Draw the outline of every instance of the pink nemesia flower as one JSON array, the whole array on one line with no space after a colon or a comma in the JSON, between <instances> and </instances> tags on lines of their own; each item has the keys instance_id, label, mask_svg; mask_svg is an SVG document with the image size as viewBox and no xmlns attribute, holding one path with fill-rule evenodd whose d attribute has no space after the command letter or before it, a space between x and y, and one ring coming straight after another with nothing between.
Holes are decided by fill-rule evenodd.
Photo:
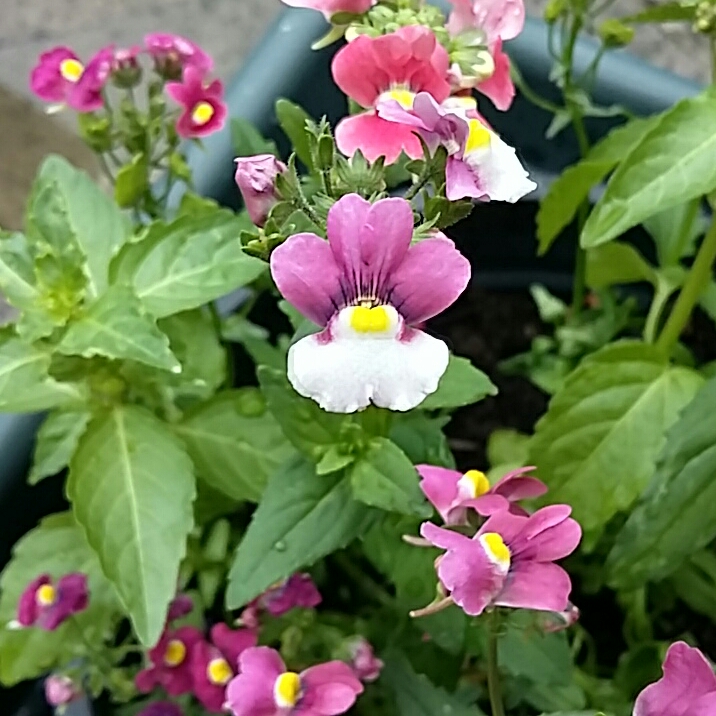
<instances>
[{"instance_id":1,"label":"pink nemesia flower","mask_svg":"<svg viewBox=\"0 0 716 716\"><path fill-rule=\"evenodd\" d=\"M82 692L72 679L65 675L53 674L45 678L44 687L45 697L47 702L50 706L57 707L65 706L80 697Z\"/></svg>"},{"instance_id":2,"label":"pink nemesia flower","mask_svg":"<svg viewBox=\"0 0 716 716\"><path fill-rule=\"evenodd\" d=\"M351 13L357 15L365 14L372 6L376 4L377 0L281 0L287 5L292 7L312 9L322 12L328 21L334 15L338 13Z\"/></svg>"},{"instance_id":3,"label":"pink nemesia flower","mask_svg":"<svg viewBox=\"0 0 716 716\"><path fill-rule=\"evenodd\" d=\"M206 85L202 73L193 66L187 66L184 71L182 82L169 82L166 86L167 94L175 101L183 107L183 111L177 122L177 133L184 138L192 138L205 136L219 130L224 126L228 111L223 101L223 84L217 79Z\"/></svg>"},{"instance_id":4,"label":"pink nemesia flower","mask_svg":"<svg viewBox=\"0 0 716 716\"><path fill-rule=\"evenodd\" d=\"M411 327L434 316L453 303L469 283L471 266L447 237L429 238L411 246L414 219L410 203L400 198L384 199L372 204L356 194L345 195L327 213L327 242L311 232L294 235L272 253L270 263L272 275L284 298L309 319L325 329L319 333L307 336L290 347L288 355L288 378L297 392L318 402L324 410L350 414L371 404L399 411L411 410L435 390L448 364L449 352L445 343Z\"/></svg>"},{"instance_id":5,"label":"pink nemesia flower","mask_svg":"<svg viewBox=\"0 0 716 716\"><path fill-rule=\"evenodd\" d=\"M448 20L447 28L452 35L456 35L466 30L473 29L482 30L490 43L497 39L508 40L517 37L522 31L525 21L525 8L523 0L450 0L454 8Z\"/></svg>"},{"instance_id":6,"label":"pink nemesia flower","mask_svg":"<svg viewBox=\"0 0 716 716\"><path fill-rule=\"evenodd\" d=\"M194 649L203 639L201 631L191 626L186 626L163 634L156 646L147 653L152 665L138 673L135 678L135 685L140 692L149 693L159 686L163 687L168 694L175 696L191 692L193 685L191 666L191 655Z\"/></svg>"},{"instance_id":7,"label":"pink nemesia flower","mask_svg":"<svg viewBox=\"0 0 716 716\"><path fill-rule=\"evenodd\" d=\"M168 33L150 33L145 36L144 41L146 49L155 61L157 69L161 74L171 79L180 77L184 68L193 67L202 74L207 74L213 70L213 61L211 57L193 42L179 35Z\"/></svg>"},{"instance_id":8,"label":"pink nemesia flower","mask_svg":"<svg viewBox=\"0 0 716 716\"><path fill-rule=\"evenodd\" d=\"M363 637L356 637L348 646L351 657L350 665L356 677L366 683L372 683L378 679L384 666L384 662L375 656L372 645Z\"/></svg>"},{"instance_id":9,"label":"pink nemesia flower","mask_svg":"<svg viewBox=\"0 0 716 716\"><path fill-rule=\"evenodd\" d=\"M518 505L517 501L541 496L547 492L547 487L539 479L525 475L534 470L534 467L524 467L509 473L492 486L484 473L474 470L463 473L445 468L428 465L416 465L416 469L421 477L420 487L427 498L435 507L446 525L463 525L468 523L468 514L471 509L483 515L489 515L504 509L519 515L527 515L526 511Z\"/></svg>"},{"instance_id":10,"label":"pink nemesia flower","mask_svg":"<svg viewBox=\"0 0 716 716\"><path fill-rule=\"evenodd\" d=\"M442 584L450 593L450 599L471 616L479 615L490 605L560 612L566 609L571 588L570 578L564 570L553 562L572 553L581 539L581 529L578 523L569 516L571 509L568 505L552 505L539 510L530 516L515 515L505 510L491 516L473 538L427 523L421 525L421 535L435 546L448 551L436 561L437 574Z\"/></svg>"},{"instance_id":11,"label":"pink nemesia flower","mask_svg":"<svg viewBox=\"0 0 716 716\"><path fill-rule=\"evenodd\" d=\"M297 573L275 586L266 591L258 600L258 604L273 616L278 617L297 607L302 608L312 608L321 604L322 598L310 575L305 573Z\"/></svg>"},{"instance_id":12,"label":"pink nemesia flower","mask_svg":"<svg viewBox=\"0 0 716 716\"><path fill-rule=\"evenodd\" d=\"M663 666L663 677L657 682L646 687L638 696L634 707L633 716L713 716L716 712L716 677L710 664L700 651L682 642L676 642L669 647Z\"/></svg>"},{"instance_id":13,"label":"pink nemesia flower","mask_svg":"<svg viewBox=\"0 0 716 716\"><path fill-rule=\"evenodd\" d=\"M153 703L144 708L137 716L183 716L183 711L178 705L171 702L163 701Z\"/></svg>"},{"instance_id":14,"label":"pink nemesia flower","mask_svg":"<svg viewBox=\"0 0 716 716\"><path fill-rule=\"evenodd\" d=\"M167 622L171 622L186 616L192 612L194 605L193 600L188 594L179 594L172 601L168 609Z\"/></svg>"},{"instance_id":15,"label":"pink nemesia flower","mask_svg":"<svg viewBox=\"0 0 716 716\"><path fill-rule=\"evenodd\" d=\"M56 629L71 616L82 611L87 608L89 596L86 575L81 573L71 573L61 577L54 585L52 580L48 574L41 575L30 583L20 597L18 606L17 619L22 627L35 626L51 631Z\"/></svg>"},{"instance_id":16,"label":"pink nemesia flower","mask_svg":"<svg viewBox=\"0 0 716 716\"><path fill-rule=\"evenodd\" d=\"M37 64L31 72L30 87L33 93L41 99L48 102L61 103L67 102L70 93L84 72L84 67L75 53L69 47L57 46L41 54Z\"/></svg>"},{"instance_id":17,"label":"pink nemesia flower","mask_svg":"<svg viewBox=\"0 0 716 716\"><path fill-rule=\"evenodd\" d=\"M261 228L265 223L269 213L278 200L275 185L278 174L286 172L287 166L270 153L248 157L240 157L235 159L236 166L235 181L242 194L246 208L253 223Z\"/></svg>"},{"instance_id":18,"label":"pink nemesia flower","mask_svg":"<svg viewBox=\"0 0 716 716\"><path fill-rule=\"evenodd\" d=\"M409 109L417 92L427 92L440 103L450 95L450 87L447 77L449 62L447 51L438 43L431 29L420 26L408 26L390 34L375 38L362 35L344 47L335 55L332 66L334 80L341 90L368 111L342 120L336 128L336 144L343 154L351 156L359 149L370 162L384 156L387 164L395 162L403 151L413 159L421 158L424 152L412 126L387 122L376 114L375 108L381 99L393 99Z\"/></svg>"},{"instance_id":19,"label":"pink nemesia flower","mask_svg":"<svg viewBox=\"0 0 716 716\"><path fill-rule=\"evenodd\" d=\"M278 652L266 647L249 648L241 655L239 663L239 675L230 682L226 694L227 708L236 716L336 716L349 710L363 690L362 685L348 665L340 661L333 661L312 667L300 673L288 672Z\"/></svg>"},{"instance_id":20,"label":"pink nemesia flower","mask_svg":"<svg viewBox=\"0 0 716 716\"><path fill-rule=\"evenodd\" d=\"M211 643L201 642L196 646L192 654L193 693L205 709L212 713L224 713L226 686L235 675L241 654L246 650L256 646L258 637L257 632L249 629L232 630L225 624L216 624L211 631Z\"/></svg>"},{"instance_id":21,"label":"pink nemesia flower","mask_svg":"<svg viewBox=\"0 0 716 716\"><path fill-rule=\"evenodd\" d=\"M89 62L68 97L68 105L79 112L90 112L99 110L104 106L103 91L113 70L115 53L113 45L101 49Z\"/></svg>"},{"instance_id":22,"label":"pink nemesia flower","mask_svg":"<svg viewBox=\"0 0 716 716\"><path fill-rule=\"evenodd\" d=\"M412 108L407 109L394 100L388 98L380 100L377 107L379 117L389 122L394 122L417 129L432 152L441 144L446 148L448 155L446 166L446 197L452 201L464 198L504 201L513 203L536 188L536 184L529 179L514 150L489 128L477 111L475 100L471 97L452 97L441 105L428 93L422 92L415 97Z\"/></svg>"}]
</instances>

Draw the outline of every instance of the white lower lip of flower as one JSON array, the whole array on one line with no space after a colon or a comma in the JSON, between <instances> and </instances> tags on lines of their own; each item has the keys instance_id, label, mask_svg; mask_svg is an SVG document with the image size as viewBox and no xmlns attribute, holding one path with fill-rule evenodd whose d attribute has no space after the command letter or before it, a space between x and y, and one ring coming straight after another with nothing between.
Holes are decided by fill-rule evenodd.
<instances>
[{"instance_id":1,"label":"white lower lip of flower","mask_svg":"<svg viewBox=\"0 0 716 716\"><path fill-rule=\"evenodd\" d=\"M371 404L397 411L406 411L418 406L429 394L435 392L448 364L449 352L445 343L420 331L413 331L409 341L399 340L403 328L400 316L392 306L385 306L388 322L385 330L355 331L354 307L343 308L330 324L330 340L314 335L302 339L290 348L288 358L288 378L298 393L314 400L327 412L350 413L364 409Z\"/></svg>"}]
</instances>

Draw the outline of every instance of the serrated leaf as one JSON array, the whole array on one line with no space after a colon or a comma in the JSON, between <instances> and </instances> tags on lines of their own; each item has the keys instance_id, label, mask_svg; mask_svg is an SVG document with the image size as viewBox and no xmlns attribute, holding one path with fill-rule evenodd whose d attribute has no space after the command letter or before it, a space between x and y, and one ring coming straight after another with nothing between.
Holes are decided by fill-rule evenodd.
<instances>
[{"instance_id":1,"label":"serrated leaf","mask_svg":"<svg viewBox=\"0 0 716 716\"><path fill-rule=\"evenodd\" d=\"M91 415L87 410L58 410L50 413L45 419L37 434L32 468L27 481L33 485L37 483L44 478L57 474L68 465L81 437L89 422Z\"/></svg>"},{"instance_id":2,"label":"serrated leaf","mask_svg":"<svg viewBox=\"0 0 716 716\"><path fill-rule=\"evenodd\" d=\"M486 374L474 367L468 359L451 355L447 370L440 380L437 391L428 397L420 404L419 408L427 410L446 408L454 408L472 404L478 402L488 396L494 396L499 391Z\"/></svg>"},{"instance_id":3,"label":"serrated leaf","mask_svg":"<svg viewBox=\"0 0 716 716\"><path fill-rule=\"evenodd\" d=\"M614 285L645 281L655 284L657 280L654 269L632 245L615 241L608 244L596 247L587 251L587 284L593 288L602 288Z\"/></svg>"},{"instance_id":4,"label":"serrated leaf","mask_svg":"<svg viewBox=\"0 0 716 716\"><path fill-rule=\"evenodd\" d=\"M312 120L309 114L298 105L286 99L278 99L275 106L276 117L282 129L290 141L294 151L301 161L309 170L313 169L309 135L306 129L306 122Z\"/></svg>"},{"instance_id":5,"label":"serrated leaf","mask_svg":"<svg viewBox=\"0 0 716 716\"><path fill-rule=\"evenodd\" d=\"M680 411L691 399L704 381L694 370L672 366L655 347L631 341L625 341L607 346L588 357L568 376L563 386L551 400L547 413L539 420L530 448L530 463L536 465L538 473L550 488L549 497L543 501L568 503L573 507L573 515L587 532L598 533L610 518L620 511L628 509L643 491L653 474L655 461L663 444L665 432L675 421Z\"/></svg>"},{"instance_id":6,"label":"serrated leaf","mask_svg":"<svg viewBox=\"0 0 716 716\"><path fill-rule=\"evenodd\" d=\"M147 647L155 644L164 627L168 604L175 595L180 563L186 552L186 539L193 526L192 505L196 490L192 464L180 440L148 410L135 406L118 406L93 419L82 437L71 461L67 492L76 518L82 527L91 546L97 553L104 572L115 588L131 619L138 637Z\"/></svg>"},{"instance_id":7,"label":"serrated leaf","mask_svg":"<svg viewBox=\"0 0 716 716\"><path fill-rule=\"evenodd\" d=\"M692 554L712 541L716 534L716 484L713 479L716 472L716 426L713 419L713 412L716 399L716 379L711 379L699 391L667 433L665 445L659 458L658 469L643 498L634 510L618 535L607 563L611 582L623 589L640 586L647 581L662 579L674 571Z\"/></svg>"},{"instance_id":8,"label":"serrated leaf","mask_svg":"<svg viewBox=\"0 0 716 716\"><path fill-rule=\"evenodd\" d=\"M262 397L254 388L223 392L191 413L173 428L185 443L189 454L195 465L198 476L210 485L235 500L247 500L258 502L270 476L295 453L274 418L267 410Z\"/></svg>"},{"instance_id":9,"label":"serrated leaf","mask_svg":"<svg viewBox=\"0 0 716 716\"><path fill-rule=\"evenodd\" d=\"M716 92L708 90L696 97L683 100L661 115L654 125L623 160L608 183L605 193L589 216L580 240L583 248L590 248L610 241L654 214L708 193L716 187L716 164L710 161L711 154L716 148L716 136L712 131L716 118Z\"/></svg>"},{"instance_id":10,"label":"serrated leaf","mask_svg":"<svg viewBox=\"0 0 716 716\"><path fill-rule=\"evenodd\" d=\"M119 608L113 589L103 575L96 556L87 543L80 529L69 512L49 516L43 519L39 526L27 533L14 547L12 560L5 568L0 579L0 624L5 628L0 628L0 682L9 686L29 678L36 678L57 665L65 665L72 657L71 645L77 640L72 624L68 622L51 632L38 628L10 629L4 626L16 617L17 605L21 594L30 582L41 574L46 573L56 579L71 572L87 573L90 596L88 609L73 618L89 642L98 649L103 642L106 629L118 614Z\"/></svg>"},{"instance_id":11,"label":"serrated leaf","mask_svg":"<svg viewBox=\"0 0 716 716\"><path fill-rule=\"evenodd\" d=\"M139 299L131 288L117 284L107 291L78 319L71 322L67 331L57 347L58 351L66 355L79 355L84 357L103 356L111 359L130 360L177 373L181 371L181 365L170 349L169 338L157 328L156 320L147 313Z\"/></svg>"},{"instance_id":12,"label":"serrated leaf","mask_svg":"<svg viewBox=\"0 0 716 716\"><path fill-rule=\"evenodd\" d=\"M231 138L235 157L246 157L263 154L272 154L277 155L277 150L275 142L267 139L260 133L252 123L245 119L240 117L235 117L231 119Z\"/></svg>"},{"instance_id":13,"label":"serrated leaf","mask_svg":"<svg viewBox=\"0 0 716 716\"><path fill-rule=\"evenodd\" d=\"M260 504L238 549L230 571L225 603L229 609L237 609L256 597L273 584L336 550L344 547L367 530L379 513L352 498L349 481L342 472L321 476L316 475L314 466L305 459L293 461L275 472L269 481Z\"/></svg>"}]
</instances>

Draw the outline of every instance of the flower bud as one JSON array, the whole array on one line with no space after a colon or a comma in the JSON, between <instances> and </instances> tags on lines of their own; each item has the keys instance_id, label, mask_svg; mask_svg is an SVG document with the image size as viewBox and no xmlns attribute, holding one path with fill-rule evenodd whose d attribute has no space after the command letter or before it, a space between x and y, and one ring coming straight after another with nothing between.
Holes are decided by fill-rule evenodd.
<instances>
[{"instance_id":1,"label":"flower bud","mask_svg":"<svg viewBox=\"0 0 716 716\"><path fill-rule=\"evenodd\" d=\"M240 157L235 160L237 165L235 176L236 183L241 192L249 215L256 226L262 227L266 221L268 214L279 198L275 186L277 176L287 170L286 165L271 154L264 154L250 157Z\"/></svg>"},{"instance_id":2,"label":"flower bud","mask_svg":"<svg viewBox=\"0 0 716 716\"><path fill-rule=\"evenodd\" d=\"M356 637L348 646L351 657L351 666L356 677L367 684L376 681L379 677L384 665L383 661L377 658L370 643L364 637Z\"/></svg>"},{"instance_id":3,"label":"flower bud","mask_svg":"<svg viewBox=\"0 0 716 716\"><path fill-rule=\"evenodd\" d=\"M66 705L78 698L81 694L81 692L72 680L67 676L56 674L52 674L46 678L44 685L45 695L48 704L53 707L61 707Z\"/></svg>"},{"instance_id":4,"label":"flower bud","mask_svg":"<svg viewBox=\"0 0 716 716\"><path fill-rule=\"evenodd\" d=\"M609 48L616 48L626 46L632 42L635 33L634 29L615 18L609 18L602 23L598 29L598 33L605 46Z\"/></svg>"}]
</instances>

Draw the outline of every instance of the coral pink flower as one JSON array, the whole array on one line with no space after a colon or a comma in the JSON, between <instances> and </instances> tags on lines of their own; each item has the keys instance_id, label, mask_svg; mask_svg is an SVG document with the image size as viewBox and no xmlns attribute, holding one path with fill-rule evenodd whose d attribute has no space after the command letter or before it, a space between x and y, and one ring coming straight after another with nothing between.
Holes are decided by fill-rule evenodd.
<instances>
[{"instance_id":1,"label":"coral pink flower","mask_svg":"<svg viewBox=\"0 0 716 716\"><path fill-rule=\"evenodd\" d=\"M376 4L377 0L281 0L287 5L292 7L313 9L322 12L328 20L334 15L338 13L351 13L357 15L365 14L372 6Z\"/></svg>"},{"instance_id":2,"label":"coral pink flower","mask_svg":"<svg viewBox=\"0 0 716 716\"><path fill-rule=\"evenodd\" d=\"M171 702L162 701L153 703L144 708L137 716L183 716L183 711L178 705Z\"/></svg>"},{"instance_id":3,"label":"coral pink flower","mask_svg":"<svg viewBox=\"0 0 716 716\"><path fill-rule=\"evenodd\" d=\"M663 678L647 687L638 695L632 716L713 716L716 712L716 677L710 664L700 651L682 642L676 642L669 647L663 666Z\"/></svg>"},{"instance_id":4,"label":"coral pink flower","mask_svg":"<svg viewBox=\"0 0 716 716\"><path fill-rule=\"evenodd\" d=\"M539 479L525 475L536 468L527 467L508 473L492 487L485 473L475 470L464 473L444 468L427 465L417 465L416 468L421 477L420 487L425 495L437 510L446 525L467 525L470 510L474 510L483 515L492 514L504 509L510 510L513 514L526 515L527 513L517 504L518 500L539 497L547 492L547 488Z\"/></svg>"},{"instance_id":5,"label":"coral pink flower","mask_svg":"<svg viewBox=\"0 0 716 716\"><path fill-rule=\"evenodd\" d=\"M203 75L213 71L213 59L197 45L191 41L181 36L168 33L152 33L145 36L144 41L148 53L153 57L158 72L169 79L174 79L182 76L182 70L188 67L193 67Z\"/></svg>"},{"instance_id":6,"label":"coral pink flower","mask_svg":"<svg viewBox=\"0 0 716 716\"><path fill-rule=\"evenodd\" d=\"M358 695L362 693L363 687L348 665L339 661L333 661L312 667L300 673L288 672L284 663L277 652L267 647L258 647L245 650L239 661L239 675L231 681L227 689L227 708L236 716L337 716L346 712L353 706Z\"/></svg>"},{"instance_id":7,"label":"coral pink flower","mask_svg":"<svg viewBox=\"0 0 716 716\"><path fill-rule=\"evenodd\" d=\"M449 352L445 343L411 327L434 316L453 303L468 284L471 272L469 263L446 237L427 239L411 246L414 219L410 203L401 198L388 198L372 204L354 193L343 197L329 210L327 222L328 242L311 233L295 234L271 254L271 271L278 288L289 303L324 330L299 340L288 351L288 377L297 392L318 402L321 407L329 412L352 413L371 404L399 411L411 410L435 390L448 364Z\"/></svg>"},{"instance_id":8,"label":"coral pink flower","mask_svg":"<svg viewBox=\"0 0 716 716\"><path fill-rule=\"evenodd\" d=\"M525 8L523 0L450 0L454 7L448 21L448 30L454 35L470 29L478 29L483 31L491 44L496 39L508 40L517 37L522 31L525 21Z\"/></svg>"},{"instance_id":9,"label":"coral pink flower","mask_svg":"<svg viewBox=\"0 0 716 716\"><path fill-rule=\"evenodd\" d=\"M135 679L135 684L138 690L144 693L148 693L158 686L162 686L169 695L176 696L191 692L193 684L191 665L191 655L194 649L203 639L202 633L196 628L188 626L164 633L155 647L151 649L148 653L152 666L139 672Z\"/></svg>"},{"instance_id":10,"label":"coral pink flower","mask_svg":"<svg viewBox=\"0 0 716 716\"><path fill-rule=\"evenodd\" d=\"M566 609L571 588L570 578L564 570L553 562L572 553L581 539L581 529L577 522L569 517L572 509L566 505L553 505L542 509L530 516L515 515L505 510L491 516L473 538L427 523L421 526L421 535L435 546L448 550L436 562L438 576L442 584L450 593L450 599L470 615L479 615L490 605L560 612Z\"/></svg>"},{"instance_id":11,"label":"coral pink flower","mask_svg":"<svg viewBox=\"0 0 716 716\"><path fill-rule=\"evenodd\" d=\"M223 85L219 80L215 80L207 85L204 83L203 74L193 66L187 66L184 71L182 82L169 82L166 86L167 94L175 101L183 107L183 111L177 122L177 131L180 136L186 138L193 138L205 136L219 130L224 126L228 111L223 101Z\"/></svg>"},{"instance_id":12,"label":"coral pink flower","mask_svg":"<svg viewBox=\"0 0 716 716\"><path fill-rule=\"evenodd\" d=\"M427 93L420 93L414 98L412 109L406 109L393 99L380 99L377 108L379 117L389 122L395 122L405 126L411 126L419 132L432 152L441 144L447 149L448 155L446 166L446 197L451 200L466 198L515 202L536 188L536 184L529 179L514 150L489 128L477 112L475 100L470 97L453 97L440 105Z\"/></svg>"},{"instance_id":13,"label":"coral pink flower","mask_svg":"<svg viewBox=\"0 0 716 716\"><path fill-rule=\"evenodd\" d=\"M350 665L356 677L366 683L372 683L378 679L384 666L384 662L375 656L372 645L363 637L358 637L349 644L349 649L351 657Z\"/></svg>"},{"instance_id":14,"label":"coral pink flower","mask_svg":"<svg viewBox=\"0 0 716 716\"><path fill-rule=\"evenodd\" d=\"M492 75L487 79L480 81L475 88L490 99L498 110L506 111L511 105L516 93L515 87L511 77L509 56L502 50L502 39L497 39L490 48L494 63L494 70Z\"/></svg>"},{"instance_id":15,"label":"coral pink flower","mask_svg":"<svg viewBox=\"0 0 716 716\"><path fill-rule=\"evenodd\" d=\"M193 649L191 667L193 678L193 693L207 711L214 713L224 713L226 686L235 675L241 654L246 650L256 646L257 640L257 632L247 629L232 630L226 624L216 624L211 631L211 643L201 642Z\"/></svg>"},{"instance_id":16,"label":"coral pink flower","mask_svg":"<svg viewBox=\"0 0 716 716\"><path fill-rule=\"evenodd\" d=\"M110 46L102 49L90 60L76 84L68 96L68 105L79 112L90 112L100 110L104 106L103 91L113 71L115 59L114 47Z\"/></svg>"},{"instance_id":17,"label":"coral pink flower","mask_svg":"<svg viewBox=\"0 0 716 716\"><path fill-rule=\"evenodd\" d=\"M82 693L81 689L76 685L72 679L64 675L52 674L45 679L44 685L45 697L47 702L50 706L57 707L65 706L80 697Z\"/></svg>"},{"instance_id":18,"label":"coral pink flower","mask_svg":"<svg viewBox=\"0 0 716 716\"><path fill-rule=\"evenodd\" d=\"M56 629L71 616L82 611L87 608L89 598L86 575L81 573L71 573L62 577L54 584L49 575L44 574L32 581L21 595L18 606L17 620L22 627L35 626L51 631Z\"/></svg>"},{"instance_id":19,"label":"coral pink flower","mask_svg":"<svg viewBox=\"0 0 716 716\"><path fill-rule=\"evenodd\" d=\"M237 166L235 176L236 183L241 192L247 210L251 219L256 226L262 227L266 221L269 213L278 200L275 187L276 177L287 170L286 165L271 154L263 154L249 157L240 157L235 160Z\"/></svg>"},{"instance_id":20,"label":"coral pink flower","mask_svg":"<svg viewBox=\"0 0 716 716\"><path fill-rule=\"evenodd\" d=\"M422 158L422 147L411 126L387 122L376 114L375 108L381 99L391 98L408 108L412 107L413 99L417 92L428 92L440 103L450 95L450 87L447 77L449 62L448 54L428 28L419 26L402 27L393 33L376 38L360 36L339 51L334 58L332 68L334 80L341 90L368 111L342 120L336 128L336 143L341 152L351 157L359 149L370 162L384 155L388 164L395 162L403 151L413 159Z\"/></svg>"},{"instance_id":21,"label":"coral pink flower","mask_svg":"<svg viewBox=\"0 0 716 716\"><path fill-rule=\"evenodd\" d=\"M68 47L58 46L41 54L37 64L31 72L30 85L32 92L41 99L48 102L61 103L66 103L72 90L83 74L84 68L77 55Z\"/></svg>"}]
</instances>

